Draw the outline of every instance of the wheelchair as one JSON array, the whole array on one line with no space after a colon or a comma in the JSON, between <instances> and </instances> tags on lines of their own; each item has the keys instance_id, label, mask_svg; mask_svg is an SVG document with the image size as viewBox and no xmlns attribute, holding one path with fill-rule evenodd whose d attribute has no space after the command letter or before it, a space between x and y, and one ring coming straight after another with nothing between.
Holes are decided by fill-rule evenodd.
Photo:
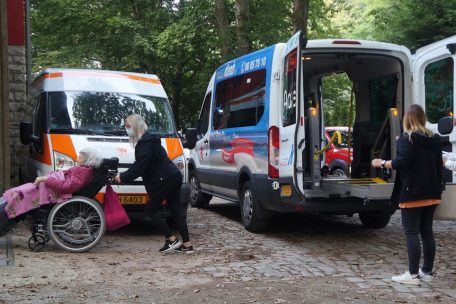
<instances>
[{"instance_id":1,"label":"wheelchair","mask_svg":"<svg viewBox=\"0 0 456 304\"><path fill-rule=\"evenodd\" d=\"M114 157L109 159L103 159L102 165L94 170L92 181L90 185L74 193L72 198L62 203L47 205L33 211L35 221L31 228L32 235L28 242L29 248L34 251L40 251L44 249L49 240L52 240L58 247L67 251L76 253L88 251L97 245L105 234L106 228L106 223L103 209L100 204L95 198L96 194L107 184L112 184L117 173L119 159Z\"/></svg>"}]
</instances>

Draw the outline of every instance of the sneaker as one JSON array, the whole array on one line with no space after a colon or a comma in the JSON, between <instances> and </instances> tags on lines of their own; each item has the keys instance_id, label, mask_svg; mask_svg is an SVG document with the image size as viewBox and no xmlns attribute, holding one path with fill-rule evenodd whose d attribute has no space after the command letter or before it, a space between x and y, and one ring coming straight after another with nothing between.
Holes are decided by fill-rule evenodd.
<instances>
[{"instance_id":1,"label":"sneaker","mask_svg":"<svg viewBox=\"0 0 456 304\"><path fill-rule=\"evenodd\" d=\"M172 251L177 248L181 246L183 244L179 241L180 240L176 238L174 241L171 241L167 239L164 245L160 250L159 248L159 252L164 253Z\"/></svg>"},{"instance_id":2,"label":"sneaker","mask_svg":"<svg viewBox=\"0 0 456 304\"><path fill-rule=\"evenodd\" d=\"M193 254L194 252L193 246L186 247L183 245L179 247L175 249L174 248L174 252L178 253Z\"/></svg>"},{"instance_id":3,"label":"sneaker","mask_svg":"<svg viewBox=\"0 0 456 304\"><path fill-rule=\"evenodd\" d=\"M431 273L425 273L421 270L423 269L419 269L419 276L422 281L424 281L428 282L433 280L433 274Z\"/></svg>"},{"instance_id":4,"label":"sneaker","mask_svg":"<svg viewBox=\"0 0 456 304\"><path fill-rule=\"evenodd\" d=\"M412 275L411 275L409 271L406 271L406 272L402 274L397 276L393 276L392 279L395 282L404 284L415 285L420 285L420 278L418 274Z\"/></svg>"}]
</instances>

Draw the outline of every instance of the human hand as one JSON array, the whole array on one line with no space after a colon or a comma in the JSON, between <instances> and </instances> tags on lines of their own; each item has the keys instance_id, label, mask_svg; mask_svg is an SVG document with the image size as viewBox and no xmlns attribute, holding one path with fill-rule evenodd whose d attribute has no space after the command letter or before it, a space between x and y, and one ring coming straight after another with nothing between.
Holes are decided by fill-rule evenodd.
<instances>
[{"instance_id":1,"label":"human hand","mask_svg":"<svg viewBox=\"0 0 456 304\"><path fill-rule=\"evenodd\" d=\"M116 183L119 184L121 183L120 175L116 175L114 179L115 179Z\"/></svg>"},{"instance_id":2,"label":"human hand","mask_svg":"<svg viewBox=\"0 0 456 304\"><path fill-rule=\"evenodd\" d=\"M382 166L382 164L383 160L381 159L373 159L371 163L372 167L377 168L381 168Z\"/></svg>"},{"instance_id":3,"label":"human hand","mask_svg":"<svg viewBox=\"0 0 456 304\"><path fill-rule=\"evenodd\" d=\"M442 158L444 163L448 160L449 154L448 152L444 151L442 151Z\"/></svg>"},{"instance_id":4,"label":"human hand","mask_svg":"<svg viewBox=\"0 0 456 304\"><path fill-rule=\"evenodd\" d=\"M37 185L42 182L46 182L47 180L47 176L40 176L36 178L34 183Z\"/></svg>"}]
</instances>

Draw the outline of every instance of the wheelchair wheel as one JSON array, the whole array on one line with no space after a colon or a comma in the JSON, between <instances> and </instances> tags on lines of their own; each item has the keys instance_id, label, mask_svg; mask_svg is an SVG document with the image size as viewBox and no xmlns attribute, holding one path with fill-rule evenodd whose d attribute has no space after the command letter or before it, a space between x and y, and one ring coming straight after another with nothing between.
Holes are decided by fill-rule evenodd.
<instances>
[{"instance_id":1,"label":"wheelchair wheel","mask_svg":"<svg viewBox=\"0 0 456 304\"><path fill-rule=\"evenodd\" d=\"M33 251L41 251L43 250L45 246L47 241L44 235L40 233L35 233L37 234L32 235L29 240L28 243L29 248Z\"/></svg>"},{"instance_id":2,"label":"wheelchair wheel","mask_svg":"<svg viewBox=\"0 0 456 304\"><path fill-rule=\"evenodd\" d=\"M106 229L106 224L103 210L97 201L80 196L76 196L63 203L57 204L53 207L48 217L47 227L50 238L62 249L72 252L82 252L87 251L94 247L102 238Z\"/></svg>"}]
</instances>

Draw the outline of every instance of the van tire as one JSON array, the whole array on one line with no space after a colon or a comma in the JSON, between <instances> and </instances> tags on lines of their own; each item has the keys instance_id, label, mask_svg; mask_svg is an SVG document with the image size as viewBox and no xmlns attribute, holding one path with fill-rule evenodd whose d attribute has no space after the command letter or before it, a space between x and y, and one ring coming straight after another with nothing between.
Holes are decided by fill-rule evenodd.
<instances>
[{"instance_id":1,"label":"van tire","mask_svg":"<svg viewBox=\"0 0 456 304\"><path fill-rule=\"evenodd\" d=\"M257 198L256 192L252 185L248 179L243 185L240 199L240 203L241 219L244 226L248 231L255 232L259 232L266 229L269 223L270 218L273 216L273 212L265 209L261 206L260 202Z\"/></svg>"},{"instance_id":2,"label":"van tire","mask_svg":"<svg viewBox=\"0 0 456 304\"><path fill-rule=\"evenodd\" d=\"M378 212L361 212L359 213L359 217L364 227L373 229L377 229L385 227L389 222L392 214L388 211L380 211Z\"/></svg>"},{"instance_id":3,"label":"van tire","mask_svg":"<svg viewBox=\"0 0 456 304\"><path fill-rule=\"evenodd\" d=\"M189 202L192 207L207 209L212 198L212 196L202 192L201 190L199 181L194 170L191 170L189 173L190 193L189 198Z\"/></svg>"}]
</instances>

